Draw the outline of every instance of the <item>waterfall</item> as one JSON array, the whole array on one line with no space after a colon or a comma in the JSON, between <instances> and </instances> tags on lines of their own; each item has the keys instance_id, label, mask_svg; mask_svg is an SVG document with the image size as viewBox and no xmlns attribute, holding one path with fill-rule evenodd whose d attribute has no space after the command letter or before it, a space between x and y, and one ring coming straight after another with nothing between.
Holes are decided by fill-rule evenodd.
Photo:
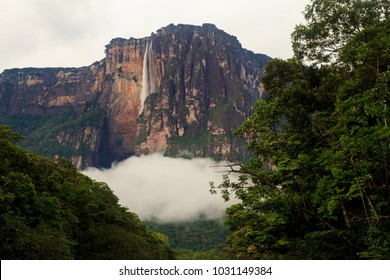
<instances>
[{"instance_id":1,"label":"waterfall","mask_svg":"<svg viewBox=\"0 0 390 280\"><path fill-rule=\"evenodd\" d=\"M156 88L155 84L154 73L152 67L153 60L154 58L152 46L152 42L147 42L144 55L143 62L142 86L140 97L141 103L140 112L139 110L139 115L141 114L144 108L144 103L149 94L152 93L156 92Z\"/></svg>"},{"instance_id":2,"label":"waterfall","mask_svg":"<svg viewBox=\"0 0 390 280\"><path fill-rule=\"evenodd\" d=\"M155 93L156 91L155 80L154 73L152 65L154 58L153 50L152 45L153 42L151 41L149 46L148 55L148 66L149 82L149 90L150 90L149 94L151 93Z\"/></svg>"}]
</instances>

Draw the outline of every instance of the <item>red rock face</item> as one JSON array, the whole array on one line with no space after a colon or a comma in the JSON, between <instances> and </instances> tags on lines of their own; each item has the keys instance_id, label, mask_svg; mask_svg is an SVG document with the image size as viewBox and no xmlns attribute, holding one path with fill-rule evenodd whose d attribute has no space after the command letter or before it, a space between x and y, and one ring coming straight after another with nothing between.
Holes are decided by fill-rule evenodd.
<instances>
[{"instance_id":1,"label":"red rock face","mask_svg":"<svg viewBox=\"0 0 390 280\"><path fill-rule=\"evenodd\" d=\"M199 27L183 25L175 26L171 25L159 30L149 38L153 43L154 64L155 74L158 94L146 100L145 108L138 124L138 135L144 137L138 137L136 149L137 154L160 152L174 156L186 153L196 156L211 156L218 159L227 158L233 159L245 152L242 144L238 144L232 138L232 131L240 125L251 113L254 102L261 97L264 91L261 83L264 67L269 58L261 55L256 55L243 49L237 39L210 25Z\"/></svg>"},{"instance_id":2,"label":"red rock face","mask_svg":"<svg viewBox=\"0 0 390 280\"><path fill-rule=\"evenodd\" d=\"M99 105L104 108L107 113L107 129L106 133L108 138L107 149L111 150L113 159L121 159L133 154L137 135L137 118L141 107L140 98L140 93L142 89L142 69L146 40L136 40L134 39L125 41L121 40L114 40L106 47L106 66L105 70L106 80L108 76L110 81L104 94L99 101Z\"/></svg>"},{"instance_id":3,"label":"red rock face","mask_svg":"<svg viewBox=\"0 0 390 280\"><path fill-rule=\"evenodd\" d=\"M0 75L0 113L3 119L13 120L20 116L47 116L72 112L70 120L56 129L52 127L53 140L50 145L68 147L66 154L51 153L49 149L44 153L52 156L56 155L69 157L81 168L88 166L108 166L113 162L135 154L162 153L173 156L183 155L238 159L245 151L245 143L241 143L232 136L232 130L238 127L251 113L254 102L263 95L261 80L266 63L271 59L267 56L254 54L242 48L237 39L211 25L196 26L182 25L170 25L143 39L114 39L106 47L106 58L88 67L79 68L15 69L6 71Z\"/></svg>"}]
</instances>

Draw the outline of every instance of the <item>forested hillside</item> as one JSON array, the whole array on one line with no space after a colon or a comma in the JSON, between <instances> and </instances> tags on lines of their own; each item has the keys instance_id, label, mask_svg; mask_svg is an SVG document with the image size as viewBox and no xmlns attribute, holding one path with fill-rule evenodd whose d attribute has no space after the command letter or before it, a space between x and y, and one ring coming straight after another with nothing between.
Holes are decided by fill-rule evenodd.
<instances>
[{"instance_id":1,"label":"forested hillside","mask_svg":"<svg viewBox=\"0 0 390 280\"><path fill-rule=\"evenodd\" d=\"M53 161L22 149L14 143L22 137L6 126L0 126L0 259L169 259L173 256L164 237L160 234L150 232L137 216L118 204L118 199L106 184L94 181L78 172L74 166L66 160L60 159Z\"/></svg>"},{"instance_id":2,"label":"forested hillside","mask_svg":"<svg viewBox=\"0 0 390 280\"><path fill-rule=\"evenodd\" d=\"M220 187L225 197L230 193L242 199L241 203L228 208L226 222L234 233L229 240L229 248L232 258L267 259L390 259L390 107L390 9L388 0L313 0L304 12L306 23L296 27L292 37L295 56L289 60L274 60L268 64L263 82L268 95L265 99L257 102L254 113L236 133L250 140L249 148L255 156L245 164L233 164L228 166L231 171L242 173L240 183L233 183L227 178Z\"/></svg>"},{"instance_id":3,"label":"forested hillside","mask_svg":"<svg viewBox=\"0 0 390 280\"><path fill-rule=\"evenodd\" d=\"M176 256L179 260L181 258L188 259L197 259L210 258L214 259L227 258L224 253L225 241L229 234L229 229L223 224L223 219L217 220L212 220L200 217L200 219L192 221L178 222L164 223L153 221L147 221L145 222L152 231L159 232L168 237L171 248L175 250Z\"/></svg>"}]
</instances>

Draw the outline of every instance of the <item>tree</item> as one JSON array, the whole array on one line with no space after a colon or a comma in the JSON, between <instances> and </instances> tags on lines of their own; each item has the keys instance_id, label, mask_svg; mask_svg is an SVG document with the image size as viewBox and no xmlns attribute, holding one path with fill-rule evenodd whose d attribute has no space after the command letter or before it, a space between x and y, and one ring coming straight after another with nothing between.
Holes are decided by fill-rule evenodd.
<instances>
[{"instance_id":1,"label":"tree","mask_svg":"<svg viewBox=\"0 0 390 280\"><path fill-rule=\"evenodd\" d=\"M94 181L78 172L68 160L60 159L53 161L20 148L14 143L22 137L8 127L0 126L0 259L169 259L173 258L173 253L166 243L147 229L137 216L118 204L118 199L106 184Z\"/></svg>"},{"instance_id":2,"label":"tree","mask_svg":"<svg viewBox=\"0 0 390 280\"><path fill-rule=\"evenodd\" d=\"M303 24L297 26L292 34L292 40L295 57L299 59L305 59L308 61L318 63L329 63L337 61L340 52L349 41L359 32L367 28L388 20L390 12L390 3L386 0L311 0L312 3L306 7L304 14L305 19L307 23Z\"/></svg>"},{"instance_id":3,"label":"tree","mask_svg":"<svg viewBox=\"0 0 390 280\"><path fill-rule=\"evenodd\" d=\"M256 104L254 113L236 132L247 139L254 156L247 164L229 165L231 171L243 174L239 183L231 182L227 177L220 187L225 194L232 191L242 202L228 209L226 222L233 232L229 247L233 255L240 258L282 258L327 259L390 258L390 182L390 137L388 123L389 115L390 53L389 2L377 0L342 0L314 0L305 10L306 25L297 26L292 36L295 57L287 61L275 60L269 63L263 80L268 96Z\"/></svg>"}]
</instances>

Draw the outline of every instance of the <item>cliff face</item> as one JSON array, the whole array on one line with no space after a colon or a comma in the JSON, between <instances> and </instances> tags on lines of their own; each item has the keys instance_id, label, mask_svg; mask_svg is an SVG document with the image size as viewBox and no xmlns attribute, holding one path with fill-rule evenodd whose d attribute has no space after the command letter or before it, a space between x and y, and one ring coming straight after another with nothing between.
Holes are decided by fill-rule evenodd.
<instances>
[{"instance_id":1,"label":"cliff face","mask_svg":"<svg viewBox=\"0 0 390 280\"><path fill-rule=\"evenodd\" d=\"M114 161L121 160L130 156L157 152L172 156L208 156L218 159L226 158L236 160L245 156L245 144L231 134L252 112L253 103L261 97L264 91L261 82L264 68L270 58L264 55L255 54L242 48L237 39L218 29L213 25L208 24L202 26L170 25L143 39L114 39L106 47L106 58L87 67L77 68L33 68L6 70L0 76L0 123L12 125L27 137L22 144L26 147L50 156L67 156L80 168L91 166L108 166Z\"/></svg>"}]
</instances>

